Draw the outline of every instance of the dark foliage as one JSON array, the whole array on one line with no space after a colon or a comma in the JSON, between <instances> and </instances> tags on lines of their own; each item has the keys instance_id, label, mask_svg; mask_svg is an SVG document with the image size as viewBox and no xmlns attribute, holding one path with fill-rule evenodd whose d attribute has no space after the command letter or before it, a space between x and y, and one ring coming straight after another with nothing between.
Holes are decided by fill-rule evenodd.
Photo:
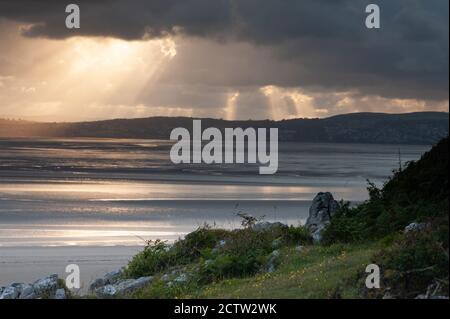
<instances>
[{"instance_id":1,"label":"dark foliage","mask_svg":"<svg viewBox=\"0 0 450 319\"><path fill-rule=\"evenodd\" d=\"M411 222L424 222L444 216L448 216L449 210L448 202L449 190L448 176L449 162L449 139L445 138L428 152L417 162L410 162L406 168L395 172L392 178L380 189L370 183L368 188L370 199L357 207L351 208L347 204L335 215L329 227L325 230L323 239L324 243L344 242L350 242L382 238L388 235L401 230Z\"/></svg>"}]
</instances>

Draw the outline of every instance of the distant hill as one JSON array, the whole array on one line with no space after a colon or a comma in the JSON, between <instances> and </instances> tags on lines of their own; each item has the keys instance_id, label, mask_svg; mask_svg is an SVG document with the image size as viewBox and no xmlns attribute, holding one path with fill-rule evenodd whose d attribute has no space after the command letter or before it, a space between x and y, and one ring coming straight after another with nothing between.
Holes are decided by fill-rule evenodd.
<instances>
[{"instance_id":1,"label":"distant hill","mask_svg":"<svg viewBox=\"0 0 450 319\"><path fill-rule=\"evenodd\" d=\"M221 129L228 127L275 127L279 128L280 141L323 142L402 144L432 144L447 136L449 131L449 114L442 112L421 112L419 113L397 114L371 113L357 113L340 115L323 119L297 119L277 121L229 121L217 119L202 119L203 129L211 126ZM67 123L45 123L16 120L0 120L0 137L80 137L113 138L168 139L171 131L174 127L183 127L191 129L193 119L185 117L153 117L137 119L120 119L89 122Z\"/></svg>"}]
</instances>

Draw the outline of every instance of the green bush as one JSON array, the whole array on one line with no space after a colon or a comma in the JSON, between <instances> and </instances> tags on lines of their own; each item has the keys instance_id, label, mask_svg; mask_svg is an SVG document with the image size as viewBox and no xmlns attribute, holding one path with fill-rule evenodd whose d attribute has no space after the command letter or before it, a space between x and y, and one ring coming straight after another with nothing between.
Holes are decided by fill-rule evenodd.
<instances>
[{"instance_id":1,"label":"green bush","mask_svg":"<svg viewBox=\"0 0 450 319\"><path fill-rule=\"evenodd\" d=\"M200 257L203 251L211 250L217 245L219 241L225 239L229 236L229 232L225 230L217 229L212 229L207 225L206 225L186 235L184 239L180 240L175 243L173 248L176 252L180 259L186 260L187 262L192 261Z\"/></svg>"},{"instance_id":2,"label":"green bush","mask_svg":"<svg viewBox=\"0 0 450 319\"><path fill-rule=\"evenodd\" d=\"M272 247L272 242L281 236L281 232L279 230L269 231L255 231L249 228L244 229L235 230L228 239L225 244L222 248L224 254L239 256L239 255L244 254L248 251L252 251L256 253L261 254L269 253L273 250Z\"/></svg>"},{"instance_id":3,"label":"green bush","mask_svg":"<svg viewBox=\"0 0 450 319\"><path fill-rule=\"evenodd\" d=\"M448 175L449 161L448 148L449 141L447 137L439 143L428 152L424 154L418 162L410 162L405 169L401 169L394 173L393 177L380 189L370 182L368 186L369 200L356 207L350 208L348 204L344 205L340 211L331 219L331 223L324 232L324 242L328 244L341 241L345 243L380 239L404 229L404 227L413 222L427 221L431 219L448 215L449 204L448 200L449 192Z\"/></svg>"},{"instance_id":4,"label":"green bush","mask_svg":"<svg viewBox=\"0 0 450 319\"><path fill-rule=\"evenodd\" d=\"M260 255L257 252L249 251L238 255L230 255L228 254L220 255L215 259L205 263L201 266L197 274L197 282L202 285L228 278L251 276L260 270L266 259L264 256Z\"/></svg>"},{"instance_id":5,"label":"green bush","mask_svg":"<svg viewBox=\"0 0 450 319\"><path fill-rule=\"evenodd\" d=\"M171 249L165 242L158 240L154 241L149 241L143 251L134 256L125 269L125 276L128 277L134 278L153 275L166 269L171 266L175 265L178 261L178 259L175 251Z\"/></svg>"},{"instance_id":6,"label":"green bush","mask_svg":"<svg viewBox=\"0 0 450 319\"><path fill-rule=\"evenodd\" d=\"M190 233L183 239L175 242L173 246L169 246L164 242L159 240L153 241L149 241L142 252L133 257L126 268L125 275L127 277L135 278L143 276L150 276L174 266L184 265L198 259L204 252L211 251L212 248L217 245L218 241L227 236L228 232L224 230L212 229L206 225Z\"/></svg>"},{"instance_id":7,"label":"green bush","mask_svg":"<svg viewBox=\"0 0 450 319\"><path fill-rule=\"evenodd\" d=\"M232 231L217 229L212 229L208 226L204 226L189 234L183 239L176 242L171 246L159 240L149 242L143 251L135 256L129 263L125 272L125 276L134 278L153 275L163 272L173 267L188 264L193 262L209 260L208 266L201 263L198 281L207 282L213 281L223 278L239 277L252 275L259 271L267 260L268 255L276 248L273 244L276 239L283 245L306 245L312 243L311 234L303 227L280 227L265 231L257 231L249 227ZM218 245L222 239L224 244Z\"/></svg>"},{"instance_id":8,"label":"green bush","mask_svg":"<svg viewBox=\"0 0 450 319\"><path fill-rule=\"evenodd\" d=\"M374 256L374 262L380 266L383 272L384 287L391 287L391 293L397 297L410 298L420 293L425 293L429 285L436 281L443 283L444 294L448 295L448 278L449 274L448 261L448 223L446 228L441 220L438 224L433 223L426 229L422 231L413 231L400 237L399 239L395 240L391 246Z\"/></svg>"},{"instance_id":9,"label":"green bush","mask_svg":"<svg viewBox=\"0 0 450 319\"><path fill-rule=\"evenodd\" d=\"M355 208L350 208L348 203L343 203L339 211L334 215L330 224L322 233L322 243L326 245L337 243L348 243L361 241L365 238L367 231L367 222L362 221L360 217L364 208L362 206Z\"/></svg>"},{"instance_id":10,"label":"green bush","mask_svg":"<svg viewBox=\"0 0 450 319\"><path fill-rule=\"evenodd\" d=\"M290 227L284 230L283 237L284 240L287 245L308 245L313 243L313 239L310 232L305 227L301 226L297 227L291 226Z\"/></svg>"},{"instance_id":11,"label":"green bush","mask_svg":"<svg viewBox=\"0 0 450 319\"><path fill-rule=\"evenodd\" d=\"M212 255L206 253L211 259L200 267L197 279L199 283L203 284L228 278L251 276L262 270L268 259L268 257L276 247L273 246L274 241L279 241L281 245L296 245L300 244L305 245L312 243L312 238L309 232L303 227L282 227L264 231L256 231L251 228L246 228L230 232L225 243L218 253Z\"/></svg>"}]
</instances>

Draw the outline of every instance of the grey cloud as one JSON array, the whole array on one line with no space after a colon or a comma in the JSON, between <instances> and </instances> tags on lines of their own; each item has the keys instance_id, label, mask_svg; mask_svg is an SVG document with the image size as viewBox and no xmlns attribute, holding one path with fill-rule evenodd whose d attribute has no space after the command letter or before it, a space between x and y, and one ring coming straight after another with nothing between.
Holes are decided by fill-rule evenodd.
<instances>
[{"instance_id":1,"label":"grey cloud","mask_svg":"<svg viewBox=\"0 0 450 319\"><path fill-rule=\"evenodd\" d=\"M162 37L169 34L175 34L193 38L198 37L226 44L240 42L250 44L242 50L224 49L231 57L219 52L213 59L206 45L196 50L198 56L189 55L182 61L207 65L196 69L190 64L182 64L177 71L189 81L198 81L210 85L238 87L257 86L273 84L284 87L320 87L325 90L355 90L362 94L375 95L391 98L412 98L434 100L448 100L448 18L448 0L379 0L375 1L327 0L163 0L156 1L132 0L78 0L82 13L82 28L76 31L64 28L64 3L56 0L39 1L25 0L8 1L0 0L0 17L33 25L23 34L32 37L66 38L74 35L109 36L126 39L140 39L146 35L152 37ZM381 6L382 30L367 30L364 26L364 7L373 1ZM203 72L214 59L217 66L211 67L208 72Z\"/></svg>"},{"instance_id":2,"label":"grey cloud","mask_svg":"<svg viewBox=\"0 0 450 319\"><path fill-rule=\"evenodd\" d=\"M64 23L66 15L65 7L68 3L56 0L44 0L40 1L28 0L9 1L0 0L0 16L22 22L34 24L23 33L28 36L43 36L53 38L63 38L77 35L110 36L126 39L140 39L146 34L152 37L160 37L174 32L175 27L182 28L184 33L202 36L206 36L216 30L227 30L231 22L229 6L229 0L159 0L155 1L141 0L83 0L73 1L81 7L82 27L76 31L67 29Z\"/></svg>"}]
</instances>

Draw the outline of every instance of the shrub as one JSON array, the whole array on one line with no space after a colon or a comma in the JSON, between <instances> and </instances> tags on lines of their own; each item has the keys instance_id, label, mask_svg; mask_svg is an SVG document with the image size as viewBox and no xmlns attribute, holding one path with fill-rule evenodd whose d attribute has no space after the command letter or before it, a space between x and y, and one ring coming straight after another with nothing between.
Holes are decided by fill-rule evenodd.
<instances>
[{"instance_id":1,"label":"shrub","mask_svg":"<svg viewBox=\"0 0 450 319\"><path fill-rule=\"evenodd\" d=\"M152 241L148 241L146 246L143 251L135 256L129 263L125 272L125 276L134 278L144 276L154 275L156 273L161 272L173 266L183 265L196 260L201 257L202 253L212 249L217 244L219 240L227 236L228 232L224 230L212 229L206 225L190 233L183 239L176 242L171 246L160 240Z\"/></svg>"},{"instance_id":2,"label":"shrub","mask_svg":"<svg viewBox=\"0 0 450 319\"><path fill-rule=\"evenodd\" d=\"M164 270L177 263L177 257L175 251L171 250L165 242L158 240L154 241L148 241L146 246L143 251L134 256L127 266L124 276L135 278L145 276L149 276Z\"/></svg>"},{"instance_id":3,"label":"shrub","mask_svg":"<svg viewBox=\"0 0 450 319\"><path fill-rule=\"evenodd\" d=\"M403 235L398 239L388 248L383 250L374 257L374 262L382 268L383 272L384 286L390 287L393 294L398 297L410 298L420 293L426 292L428 286L434 282L446 283L441 286L446 290L445 294L448 295L448 277L449 273L448 262L448 225L439 227L434 224L422 231L414 231L407 234ZM442 221L436 225L443 225Z\"/></svg>"},{"instance_id":4,"label":"shrub","mask_svg":"<svg viewBox=\"0 0 450 319\"><path fill-rule=\"evenodd\" d=\"M307 245L312 244L313 240L311 234L305 227L301 226L297 227L291 226L290 227L284 230L283 238L286 244L291 245Z\"/></svg>"},{"instance_id":5,"label":"shrub","mask_svg":"<svg viewBox=\"0 0 450 319\"><path fill-rule=\"evenodd\" d=\"M355 208L350 208L349 203L344 203L339 210L333 217L330 224L325 229L322 234L322 243L326 245L337 243L348 243L362 241L365 237L367 233L367 222L361 221L360 215L365 214L362 211L366 208L362 206Z\"/></svg>"},{"instance_id":6,"label":"shrub","mask_svg":"<svg viewBox=\"0 0 450 319\"><path fill-rule=\"evenodd\" d=\"M324 242L328 244L335 242L355 242L365 240L376 240L401 230L411 222L426 221L431 219L448 215L448 198L449 194L448 179L448 166L449 154L448 145L449 139L445 138L428 152L424 154L418 162L410 162L404 170L398 170L388 182L380 189L374 184L369 181L368 186L369 199L358 207L350 208L347 204L331 219L331 223L324 232Z\"/></svg>"},{"instance_id":7,"label":"shrub","mask_svg":"<svg viewBox=\"0 0 450 319\"><path fill-rule=\"evenodd\" d=\"M225 244L222 249L225 254L234 255L239 255L243 254L247 251L252 251L264 254L272 251L272 241L280 236L280 232L278 230L270 231L255 231L249 228L234 231Z\"/></svg>"},{"instance_id":8,"label":"shrub","mask_svg":"<svg viewBox=\"0 0 450 319\"><path fill-rule=\"evenodd\" d=\"M184 259L188 262L196 259L201 256L202 252L208 249L213 249L217 245L219 241L224 239L229 236L229 232L225 230L217 229L212 229L207 225L206 225L186 235L184 239L180 240L175 243L173 248L176 252L180 259Z\"/></svg>"},{"instance_id":9,"label":"shrub","mask_svg":"<svg viewBox=\"0 0 450 319\"><path fill-rule=\"evenodd\" d=\"M215 281L227 278L251 276L261 270L266 264L269 256L275 248L273 246L273 242L280 239L283 244L307 244L312 242L311 234L303 227L292 227L287 228L276 228L266 231L256 231L250 228L241 229L230 232L225 244L216 255L210 253L203 253L210 258L207 262L202 264L198 273L197 279L200 284L204 284Z\"/></svg>"},{"instance_id":10,"label":"shrub","mask_svg":"<svg viewBox=\"0 0 450 319\"><path fill-rule=\"evenodd\" d=\"M220 255L214 260L208 263L204 263L200 268L197 274L197 279L199 284L208 284L208 283L228 278L249 276L254 274L260 270L265 261L264 257L253 251L248 251L239 255L232 255L228 254Z\"/></svg>"}]
</instances>

